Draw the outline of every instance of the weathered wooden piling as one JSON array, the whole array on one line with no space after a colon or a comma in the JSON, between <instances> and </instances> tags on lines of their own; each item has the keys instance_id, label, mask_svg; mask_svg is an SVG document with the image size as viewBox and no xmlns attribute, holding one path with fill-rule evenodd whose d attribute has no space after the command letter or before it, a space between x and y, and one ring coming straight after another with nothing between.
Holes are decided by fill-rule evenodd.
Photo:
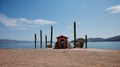
<instances>
[{"instance_id":1,"label":"weathered wooden piling","mask_svg":"<svg viewBox=\"0 0 120 67\"><path fill-rule=\"evenodd\" d=\"M87 48L87 35L85 35L85 48Z\"/></svg>"},{"instance_id":2,"label":"weathered wooden piling","mask_svg":"<svg viewBox=\"0 0 120 67\"><path fill-rule=\"evenodd\" d=\"M36 32L34 36L35 38L35 42L34 40L35 44L35 49L36 47L36 39L37 41Z\"/></svg>"},{"instance_id":3,"label":"weathered wooden piling","mask_svg":"<svg viewBox=\"0 0 120 67\"><path fill-rule=\"evenodd\" d=\"M52 48L52 44L53 32L53 26L51 26L51 34L50 45Z\"/></svg>"},{"instance_id":4,"label":"weathered wooden piling","mask_svg":"<svg viewBox=\"0 0 120 67\"><path fill-rule=\"evenodd\" d=\"M40 48L42 48L42 30L40 30Z\"/></svg>"},{"instance_id":5,"label":"weathered wooden piling","mask_svg":"<svg viewBox=\"0 0 120 67\"><path fill-rule=\"evenodd\" d=\"M76 22L74 22L74 49L76 46Z\"/></svg>"},{"instance_id":6,"label":"weathered wooden piling","mask_svg":"<svg viewBox=\"0 0 120 67\"><path fill-rule=\"evenodd\" d=\"M45 35L45 45L47 49L47 35Z\"/></svg>"}]
</instances>

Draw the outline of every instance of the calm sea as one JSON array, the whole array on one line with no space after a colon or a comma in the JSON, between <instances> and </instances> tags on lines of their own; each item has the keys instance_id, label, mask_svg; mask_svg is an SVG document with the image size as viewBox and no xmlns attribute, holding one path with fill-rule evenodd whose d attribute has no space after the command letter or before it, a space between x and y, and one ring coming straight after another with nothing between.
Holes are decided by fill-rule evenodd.
<instances>
[{"instance_id":1,"label":"calm sea","mask_svg":"<svg viewBox=\"0 0 120 67\"><path fill-rule=\"evenodd\" d=\"M92 48L103 49L107 49L116 50L120 50L120 42L88 42L88 48ZM34 42L21 42L23 43L19 42L14 42L10 43L0 43L0 48L34 48ZM37 48L40 48L40 43L37 43ZM45 44L44 41L42 47L45 48ZM54 48L54 44L53 42L53 46Z\"/></svg>"}]
</instances>

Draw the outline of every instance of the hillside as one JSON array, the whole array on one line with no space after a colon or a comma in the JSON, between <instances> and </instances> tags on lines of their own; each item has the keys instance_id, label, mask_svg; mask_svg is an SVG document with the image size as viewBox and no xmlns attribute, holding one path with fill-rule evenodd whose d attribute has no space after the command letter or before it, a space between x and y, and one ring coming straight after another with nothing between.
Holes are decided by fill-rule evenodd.
<instances>
[{"instance_id":1,"label":"hillside","mask_svg":"<svg viewBox=\"0 0 120 67\"><path fill-rule=\"evenodd\" d=\"M118 36L116 36L104 39L105 38L88 38L88 41L91 42L95 42L108 41L120 41L120 35Z\"/></svg>"},{"instance_id":2,"label":"hillside","mask_svg":"<svg viewBox=\"0 0 120 67\"><path fill-rule=\"evenodd\" d=\"M120 41L120 35L118 36L116 36L108 38L88 38L88 42L98 42L111 41ZM77 41L78 41L83 38L77 38L76 42ZM74 40L70 41L73 42L74 42Z\"/></svg>"},{"instance_id":3,"label":"hillside","mask_svg":"<svg viewBox=\"0 0 120 67\"><path fill-rule=\"evenodd\" d=\"M20 42L18 40L14 40L8 39L0 39L0 42Z\"/></svg>"},{"instance_id":4,"label":"hillside","mask_svg":"<svg viewBox=\"0 0 120 67\"><path fill-rule=\"evenodd\" d=\"M22 41L18 40L6 39L0 39L0 42L11 42L9 43L14 42L35 42L33 41Z\"/></svg>"}]
</instances>

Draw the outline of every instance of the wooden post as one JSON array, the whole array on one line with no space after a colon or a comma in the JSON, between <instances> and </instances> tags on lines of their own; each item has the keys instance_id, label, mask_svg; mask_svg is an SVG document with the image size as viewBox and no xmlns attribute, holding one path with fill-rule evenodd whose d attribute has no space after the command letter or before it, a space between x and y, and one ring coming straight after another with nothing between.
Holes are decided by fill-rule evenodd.
<instances>
[{"instance_id":1,"label":"wooden post","mask_svg":"<svg viewBox=\"0 0 120 67\"><path fill-rule=\"evenodd\" d=\"M45 43L47 49L47 35L45 35Z\"/></svg>"},{"instance_id":2,"label":"wooden post","mask_svg":"<svg viewBox=\"0 0 120 67\"><path fill-rule=\"evenodd\" d=\"M53 31L53 26L51 26L51 34L50 45L52 49L52 43Z\"/></svg>"},{"instance_id":3,"label":"wooden post","mask_svg":"<svg viewBox=\"0 0 120 67\"><path fill-rule=\"evenodd\" d=\"M42 48L42 30L40 30L40 48Z\"/></svg>"},{"instance_id":4,"label":"wooden post","mask_svg":"<svg viewBox=\"0 0 120 67\"><path fill-rule=\"evenodd\" d=\"M86 44L85 48L87 48L87 35L85 35L85 44Z\"/></svg>"},{"instance_id":5,"label":"wooden post","mask_svg":"<svg viewBox=\"0 0 120 67\"><path fill-rule=\"evenodd\" d=\"M36 32L34 36L35 36L35 49L36 47L36 39L37 41Z\"/></svg>"},{"instance_id":6,"label":"wooden post","mask_svg":"<svg viewBox=\"0 0 120 67\"><path fill-rule=\"evenodd\" d=\"M76 22L74 22L74 49L76 46Z\"/></svg>"}]
</instances>

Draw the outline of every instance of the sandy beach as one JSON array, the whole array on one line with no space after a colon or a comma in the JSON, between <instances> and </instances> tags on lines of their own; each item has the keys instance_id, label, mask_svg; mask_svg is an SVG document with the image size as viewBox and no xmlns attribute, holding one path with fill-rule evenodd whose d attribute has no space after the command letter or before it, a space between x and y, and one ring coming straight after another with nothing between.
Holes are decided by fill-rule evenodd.
<instances>
[{"instance_id":1,"label":"sandy beach","mask_svg":"<svg viewBox=\"0 0 120 67\"><path fill-rule=\"evenodd\" d=\"M111 50L95 49L82 49L76 48L74 49L0 49L0 67L120 67L120 51L118 50Z\"/></svg>"}]
</instances>

